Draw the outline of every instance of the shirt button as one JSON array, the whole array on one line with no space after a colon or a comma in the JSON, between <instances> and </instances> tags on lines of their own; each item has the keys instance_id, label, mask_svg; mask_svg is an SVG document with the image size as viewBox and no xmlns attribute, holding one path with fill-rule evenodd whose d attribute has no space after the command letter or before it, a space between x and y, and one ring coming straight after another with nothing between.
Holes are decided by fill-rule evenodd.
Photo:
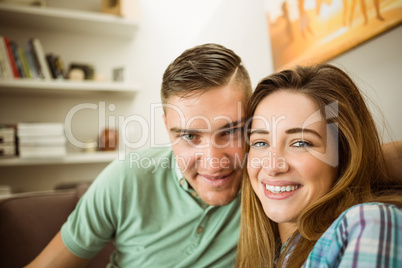
<instances>
[{"instance_id":1,"label":"shirt button","mask_svg":"<svg viewBox=\"0 0 402 268\"><path fill-rule=\"evenodd\" d=\"M191 194L194 198L198 197L197 193L195 192L191 192Z\"/></svg>"},{"instance_id":2,"label":"shirt button","mask_svg":"<svg viewBox=\"0 0 402 268\"><path fill-rule=\"evenodd\" d=\"M197 233L200 234L202 233L204 229L202 227L198 227L197 229Z\"/></svg>"},{"instance_id":3,"label":"shirt button","mask_svg":"<svg viewBox=\"0 0 402 268\"><path fill-rule=\"evenodd\" d=\"M180 185L183 186L185 182L184 183L184 179L181 179L180 181Z\"/></svg>"}]
</instances>

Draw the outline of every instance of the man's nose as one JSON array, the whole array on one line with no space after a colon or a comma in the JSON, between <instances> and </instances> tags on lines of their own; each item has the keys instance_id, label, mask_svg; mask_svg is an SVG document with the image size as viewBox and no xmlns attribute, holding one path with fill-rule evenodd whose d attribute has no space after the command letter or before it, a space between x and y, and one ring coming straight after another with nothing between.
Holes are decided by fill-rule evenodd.
<instances>
[{"instance_id":1,"label":"man's nose","mask_svg":"<svg viewBox=\"0 0 402 268\"><path fill-rule=\"evenodd\" d=\"M204 149L203 149L200 155L198 161L202 164L201 168L205 171L206 171L210 174L218 173L223 169L228 168L230 165L230 160L226 153L225 148L223 147L216 146L212 144L211 144Z\"/></svg>"}]
</instances>

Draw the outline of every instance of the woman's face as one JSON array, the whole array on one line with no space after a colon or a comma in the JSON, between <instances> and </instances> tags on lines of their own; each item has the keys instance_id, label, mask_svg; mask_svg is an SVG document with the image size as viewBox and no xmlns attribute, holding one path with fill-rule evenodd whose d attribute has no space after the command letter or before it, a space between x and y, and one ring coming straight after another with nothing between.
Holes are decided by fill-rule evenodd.
<instances>
[{"instance_id":1,"label":"woman's face","mask_svg":"<svg viewBox=\"0 0 402 268\"><path fill-rule=\"evenodd\" d=\"M296 220L302 210L329 191L336 178L337 152L337 142L327 129L326 118L320 112L316 103L304 94L281 90L271 94L264 98L256 108L251 126L250 148L247 166L252 187L260 200L266 215L273 221L278 223L279 229L283 226L287 226L295 231L296 225Z\"/></svg>"}]
</instances>

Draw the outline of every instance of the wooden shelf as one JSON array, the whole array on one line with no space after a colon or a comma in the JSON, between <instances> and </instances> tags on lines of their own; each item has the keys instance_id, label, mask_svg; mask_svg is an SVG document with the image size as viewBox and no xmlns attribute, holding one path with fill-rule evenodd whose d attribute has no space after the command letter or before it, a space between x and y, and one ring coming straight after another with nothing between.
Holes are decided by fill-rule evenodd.
<instances>
[{"instance_id":1,"label":"wooden shelf","mask_svg":"<svg viewBox=\"0 0 402 268\"><path fill-rule=\"evenodd\" d=\"M43 29L56 30L62 32L66 31L87 34L112 36L121 38L132 39L136 32L138 27L138 22L133 19L123 18L118 16L100 13L47 7L40 7L0 3L0 25L13 25L13 27L36 28Z\"/></svg>"},{"instance_id":2,"label":"wooden shelf","mask_svg":"<svg viewBox=\"0 0 402 268\"><path fill-rule=\"evenodd\" d=\"M51 93L60 94L71 94L75 93L80 94L97 93L108 92L106 93L132 94L137 93L138 87L129 84L114 82L115 83L105 82L82 81L58 80L50 80L50 81L26 79L15 80L0 80L0 94L41 94L45 93L47 94Z\"/></svg>"},{"instance_id":3,"label":"wooden shelf","mask_svg":"<svg viewBox=\"0 0 402 268\"><path fill-rule=\"evenodd\" d=\"M20 158L16 157L14 158L10 158L0 159L0 167L21 166L45 165L76 164L101 163L108 163L112 161L118 157L118 151L113 151L111 152L98 152L78 153L74 153L68 154L64 157L56 158L55 157L49 158Z\"/></svg>"}]
</instances>

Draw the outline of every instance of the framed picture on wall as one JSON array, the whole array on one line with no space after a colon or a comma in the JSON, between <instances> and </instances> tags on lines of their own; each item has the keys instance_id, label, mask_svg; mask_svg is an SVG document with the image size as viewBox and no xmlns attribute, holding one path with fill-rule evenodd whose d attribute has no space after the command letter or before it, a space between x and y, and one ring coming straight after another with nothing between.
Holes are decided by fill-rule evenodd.
<instances>
[{"instance_id":1,"label":"framed picture on wall","mask_svg":"<svg viewBox=\"0 0 402 268\"><path fill-rule=\"evenodd\" d=\"M310 64L324 62L395 26L402 23L402 0L264 0L265 7L275 71L298 64Z\"/></svg>"}]
</instances>

